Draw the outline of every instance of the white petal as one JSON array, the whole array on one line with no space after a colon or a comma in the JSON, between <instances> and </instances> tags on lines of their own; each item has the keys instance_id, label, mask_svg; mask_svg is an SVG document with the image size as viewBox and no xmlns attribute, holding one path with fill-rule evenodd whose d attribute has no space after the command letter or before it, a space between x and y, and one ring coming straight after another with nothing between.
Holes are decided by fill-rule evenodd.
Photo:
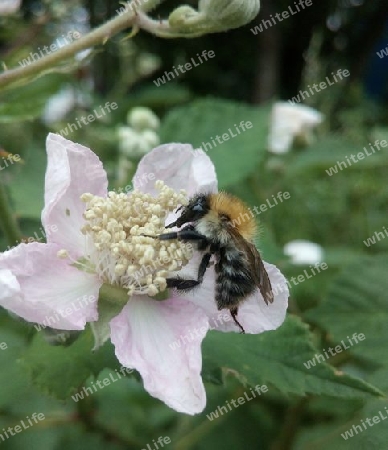
<instances>
[{"instance_id":1,"label":"white petal","mask_svg":"<svg viewBox=\"0 0 388 450\"><path fill-rule=\"evenodd\" d=\"M305 240L294 240L287 243L284 247L284 253L291 258L292 264L313 264L317 263L322 262L323 258L323 248L318 244Z\"/></svg>"},{"instance_id":2,"label":"white petal","mask_svg":"<svg viewBox=\"0 0 388 450\"><path fill-rule=\"evenodd\" d=\"M98 157L88 148L65 139L61 136L50 133L47 139L48 164L45 182L45 205L42 215L42 221L47 234L47 242L56 243L70 252L74 258L82 256L85 243L84 238L80 230L84 222L83 215L86 206L79 198L84 193L90 193L94 195L107 196L107 176Z\"/></svg>"},{"instance_id":3,"label":"white petal","mask_svg":"<svg viewBox=\"0 0 388 450\"><path fill-rule=\"evenodd\" d=\"M202 360L201 353L201 343L208 329L208 322L204 313L198 308L186 301L178 298L173 300L157 301L144 296L134 296L118 316L111 321L111 338L116 350L116 355L122 365L139 371L143 379L145 389L153 396L160 399L173 409L189 414L195 414L200 412L204 409L206 402L206 396L201 377ZM188 340L183 337L192 332Z\"/></svg>"},{"instance_id":4,"label":"white petal","mask_svg":"<svg viewBox=\"0 0 388 450\"><path fill-rule=\"evenodd\" d=\"M100 284L96 277L81 271L69 265L68 261L61 260L57 256L59 247L53 244L30 243L32 244L22 244L0 256L0 306L1 306L28 321L59 329L70 330L77 330L84 329L86 322L98 320L97 303Z\"/></svg>"},{"instance_id":5,"label":"white petal","mask_svg":"<svg viewBox=\"0 0 388 450\"><path fill-rule=\"evenodd\" d=\"M14 275L10 270L6 269L0 269L0 284L1 288L0 293L0 303L8 298L14 297L15 295L19 295L21 289L19 283Z\"/></svg>"},{"instance_id":6,"label":"white petal","mask_svg":"<svg viewBox=\"0 0 388 450\"><path fill-rule=\"evenodd\" d=\"M271 152L276 153L284 153L289 151L293 141L296 136L307 133L323 121L324 116L319 112L312 108L302 105L294 105L284 102L274 103L271 118L271 127L268 139L268 147Z\"/></svg>"},{"instance_id":7,"label":"white petal","mask_svg":"<svg viewBox=\"0 0 388 450\"><path fill-rule=\"evenodd\" d=\"M191 196L198 192L217 192L217 180L214 166L209 157L201 150L193 150L192 146L187 144L179 144L174 143L158 146L142 158L140 162L133 180L134 188L156 196L157 191L154 186L156 180L162 180L170 187L177 191L185 189L188 195Z\"/></svg>"},{"instance_id":8,"label":"white petal","mask_svg":"<svg viewBox=\"0 0 388 450\"><path fill-rule=\"evenodd\" d=\"M289 291L286 279L276 266L268 263L264 262L265 267L270 279L272 288L274 295L274 300L272 304L266 304L258 289L252 296L243 302L239 308L238 319L247 333L257 334L265 331L274 330L280 326L284 322L288 305Z\"/></svg>"},{"instance_id":9,"label":"white petal","mask_svg":"<svg viewBox=\"0 0 388 450\"><path fill-rule=\"evenodd\" d=\"M0 6L0 16L4 16L9 15L15 13L19 10L21 2L21 0L2 0Z\"/></svg>"},{"instance_id":10,"label":"white petal","mask_svg":"<svg viewBox=\"0 0 388 450\"><path fill-rule=\"evenodd\" d=\"M288 303L289 291L285 277L281 273L274 265L264 262L265 267L269 276L275 298L272 304L267 305L264 300L258 289L253 294L240 303L237 318L247 333L260 333L264 331L275 329L281 325L284 321ZM206 271L203 282L199 287L193 290L179 295L189 300L205 311L209 319L210 328L222 331L240 331L234 322L228 309L218 310L215 298L215 272L213 267L209 267ZM200 257L196 255L186 267L179 272L179 276L183 278L196 278L196 275L192 273L198 268Z\"/></svg>"}]
</instances>

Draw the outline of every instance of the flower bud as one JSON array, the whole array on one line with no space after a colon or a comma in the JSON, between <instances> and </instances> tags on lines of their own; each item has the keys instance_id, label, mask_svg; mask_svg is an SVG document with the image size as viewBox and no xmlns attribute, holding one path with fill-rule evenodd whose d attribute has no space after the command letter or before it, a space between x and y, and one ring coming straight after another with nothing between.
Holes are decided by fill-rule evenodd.
<instances>
[{"instance_id":1,"label":"flower bud","mask_svg":"<svg viewBox=\"0 0 388 450\"><path fill-rule=\"evenodd\" d=\"M221 28L217 31L225 31L229 29L237 28L246 24L253 20L257 15L260 9L260 0L199 0L199 12L205 14L207 18L216 24Z\"/></svg>"},{"instance_id":2,"label":"flower bud","mask_svg":"<svg viewBox=\"0 0 388 450\"><path fill-rule=\"evenodd\" d=\"M200 0L198 8L198 11L187 5L181 6L174 10L169 17L169 24L173 32L180 33L181 36L192 37L199 36L208 33L225 31L245 25L255 18L259 11L260 7L260 0Z\"/></svg>"},{"instance_id":3,"label":"flower bud","mask_svg":"<svg viewBox=\"0 0 388 450\"><path fill-rule=\"evenodd\" d=\"M196 27L200 14L193 8L187 5L182 5L174 10L170 15L168 20L171 27L178 30L180 29L188 31L187 28L190 26Z\"/></svg>"},{"instance_id":4,"label":"flower bud","mask_svg":"<svg viewBox=\"0 0 388 450\"><path fill-rule=\"evenodd\" d=\"M128 114L127 120L130 125L137 131L142 131L146 129L158 129L160 124L159 118L153 113L153 111L148 108L144 107L136 107L131 110Z\"/></svg>"}]
</instances>

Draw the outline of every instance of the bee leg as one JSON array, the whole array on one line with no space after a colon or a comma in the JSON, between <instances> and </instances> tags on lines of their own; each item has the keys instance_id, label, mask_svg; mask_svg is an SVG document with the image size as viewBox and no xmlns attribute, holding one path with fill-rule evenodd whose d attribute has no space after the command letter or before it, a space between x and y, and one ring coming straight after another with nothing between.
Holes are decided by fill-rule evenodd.
<instances>
[{"instance_id":1,"label":"bee leg","mask_svg":"<svg viewBox=\"0 0 388 450\"><path fill-rule=\"evenodd\" d=\"M237 326L241 329L241 334L245 334L245 331L241 324L238 322L237 318L238 308L233 308L229 310L231 311L230 312L232 317Z\"/></svg>"},{"instance_id":2,"label":"bee leg","mask_svg":"<svg viewBox=\"0 0 388 450\"><path fill-rule=\"evenodd\" d=\"M171 278L166 278L167 283L167 287L174 288L181 290L189 290L197 286L202 283L203 279L205 273L211 258L212 254L207 252L203 257L199 266L198 271L197 280L184 279L176 278L177 279Z\"/></svg>"},{"instance_id":3,"label":"bee leg","mask_svg":"<svg viewBox=\"0 0 388 450\"><path fill-rule=\"evenodd\" d=\"M188 242L192 241L197 243L198 250L205 250L209 245L208 239L203 235L197 232L192 225L190 225L176 232L165 233L158 236L158 240L172 240L176 239Z\"/></svg>"}]
</instances>

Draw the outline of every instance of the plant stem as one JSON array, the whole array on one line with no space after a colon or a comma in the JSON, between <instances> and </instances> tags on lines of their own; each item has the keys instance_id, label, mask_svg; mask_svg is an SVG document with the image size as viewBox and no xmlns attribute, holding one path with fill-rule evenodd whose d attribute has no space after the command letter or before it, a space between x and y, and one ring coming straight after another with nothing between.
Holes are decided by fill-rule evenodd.
<instances>
[{"instance_id":1,"label":"plant stem","mask_svg":"<svg viewBox=\"0 0 388 450\"><path fill-rule=\"evenodd\" d=\"M9 205L8 198L5 188L2 182L0 180L0 226L3 230L9 245L14 245L22 240L22 234L18 224Z\"/></svg>"},{"instance_id":2,"label":"plant stem","mask_svg":"<svg viewBox=\"0 0 388 450\"><path fill-rule=\"evenodd\" d=\"M73 42L68 45L61 48L55 52L41 58L24 67L20 67L6 71L0 75L0 88L4 88L15 82L22 80L26 78L36 76L58 64L58 63L71 57L81 51L104 43L114 35L127 28L136 25L138 10L145 11L152 9L163 0L153 0L142 5L141 8L135 6L131 7L131 4L126 5L126 12L115 17L86 35Z\"/></svg>"},{"instance_id":3,"label":"plant stem","mask_svg":"<svg viewBox=\"0 0 388 450\"><path fill-rule=\"evenodd\" d=\"M294 405L290 407L286 413L283 426L280 431L280 434L275 442L271 445L271 450L290 450L293 448L294 440L297 434L298 430L298 426L302 418L302 416L307 405L310 400L310 397L305 397L300 400Z\"/></svg>"}]
</instances>

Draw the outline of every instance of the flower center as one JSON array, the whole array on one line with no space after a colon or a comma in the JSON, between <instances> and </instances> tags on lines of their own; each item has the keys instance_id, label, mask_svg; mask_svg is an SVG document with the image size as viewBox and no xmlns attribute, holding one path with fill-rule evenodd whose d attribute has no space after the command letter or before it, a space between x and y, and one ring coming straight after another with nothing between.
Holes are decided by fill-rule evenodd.
<instances>
[{"instance_id":1,"label":"flower center","mask_svg":"<svg viewBox=\"0 0 388 450\"><path fill-rule=\"evenodd\" d=\"M98 197L88 193L81 196L81 200L86 203L86 210L84 214L85 224L81 231L86 237L87 241L85 258L104 283L115 285L128 289L129 295L138 294L145 294L153 296L165 290L167 286L166 279L171 273L179 270L187 264L192 254L192 245L174 240L170 241L161 241L150 236L157 236L166 232L165 224L166 216L180 205L187 204L187 198L184 191L177 193L160 181L156 181L155 186L158 191L157 197L135 190L129 195L122 193L109 192L107 198Z\"/></svg>"}]
</instances>

